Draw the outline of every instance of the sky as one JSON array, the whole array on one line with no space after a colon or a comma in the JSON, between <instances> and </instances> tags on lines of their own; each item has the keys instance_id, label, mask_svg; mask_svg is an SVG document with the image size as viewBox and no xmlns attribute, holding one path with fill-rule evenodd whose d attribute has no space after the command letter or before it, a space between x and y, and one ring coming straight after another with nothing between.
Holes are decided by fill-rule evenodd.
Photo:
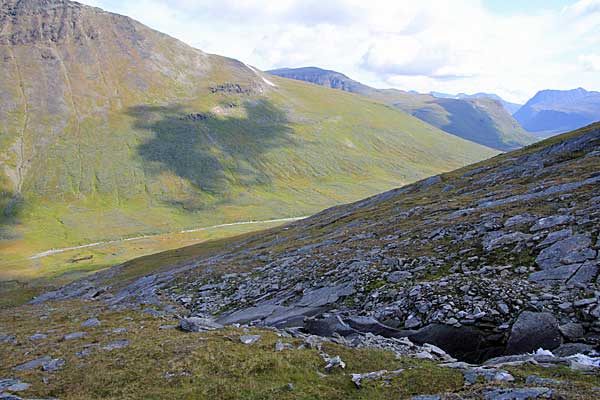
<instances>
[{"instance_id":1,"label":"sky","mask_svg":"<svg viewBox=\"0 0 600 400\"><path fill-rule=\"evenodd\" d=\"M78 0L84 3L129 16L153 28L168 34L206 52L232 57L264 70L286 67L314 66L339 71L358 81L380 88L390 87L421 92L469 93L484 92L495 93L510 101L524 103L539 90L584 88L590 90L600 90L600 0L275 0Z\"/></svg>"}]
</instances>

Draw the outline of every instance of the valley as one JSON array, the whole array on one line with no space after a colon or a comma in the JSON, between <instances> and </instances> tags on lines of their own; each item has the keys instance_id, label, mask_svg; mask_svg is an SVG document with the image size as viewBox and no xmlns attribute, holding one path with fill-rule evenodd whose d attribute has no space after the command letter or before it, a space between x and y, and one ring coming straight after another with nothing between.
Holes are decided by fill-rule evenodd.
<instances>
[{"instance_id":1,"label":"valley","mask_svg":"<svg viewBox=\"0 0 600 400\"><path fill-rule=\"evenodd\" d=\"M240 54L285 65L311 60L306 49L292 38L315 29L326 45L339 34L334 27L360 17L356 10L321 4L317 15L286 2L277 5L197 2L148 3L140 16L151 24L68 0L0 0L0 400L207 399L595 400L600 397L600 120L595 91L541 90L530 101L508 102L496 94L526 93L523 88L482 87L469 96L455 86L488 83L478 61L457 65L454 52L435 47L418 51L429 17L418 13L394 33L380 33L386 21L366 22L370 34L389 41L384 53L349 34L365 52L354 64L382 81L441 85L426 92L371 87L333 70L310 67L262 70L248 63L201 50L151 27L180 25L187 42L214 48L212 29L223 35L215 43L239 51L258 37L274 46L244 49ZM225 39L256 17L261 26L230 43ZM290 32L267 36L275 20ZM282 57L288 44L297 46L289 60ZM308 52L319 57L321 42ZM406 45L410 51L392 52Z\"/></svg>"}]
</instances>

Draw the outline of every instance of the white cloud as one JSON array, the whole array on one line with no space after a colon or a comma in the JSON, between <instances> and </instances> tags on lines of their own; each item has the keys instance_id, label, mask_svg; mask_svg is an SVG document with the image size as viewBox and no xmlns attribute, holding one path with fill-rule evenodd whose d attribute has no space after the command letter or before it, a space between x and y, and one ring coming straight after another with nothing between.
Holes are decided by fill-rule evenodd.
<instances>
[{"instance_id":1,"label":"white cloud","mask_svg":"<svg viewBox=\"0 0 600 400\"><path fill-rule=\"evenodd\" d=\"M128 15L205 51L234 57L263 69L312 65L337 70L365 83L380 87L392 86L408 90L458 92L494 91L512 101L525 101L539 90L547 88L567 89L580 86L590 89L600 89L600 75L598 71L598 50L600 46L600 0L581 0L563 8L531 14L493 14L478 0L421 0L394 2L387 0L221 0L83 0L111 11Z\"/></svg>"},{"instance_id":2,"label":"white cloud","mask_svg":"<svg viewBox=\"0 0 600 400\"><path fill-rule=\"evenodd\" d=\"M579 57L579 59L583 66L586 71L596 72L600 72L600 54L584 54Z\"/></svg>"}]
</instances>

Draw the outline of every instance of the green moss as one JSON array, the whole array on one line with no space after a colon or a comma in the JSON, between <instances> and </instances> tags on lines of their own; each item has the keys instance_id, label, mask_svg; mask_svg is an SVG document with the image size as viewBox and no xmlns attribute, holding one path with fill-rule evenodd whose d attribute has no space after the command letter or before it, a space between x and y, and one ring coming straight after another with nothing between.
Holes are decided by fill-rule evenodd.
<instances>
[{"instance_id":1,"label":"green moss","mask_svg":"<svg viewBox=\"0 0 600 400\"><path fill-rule=\"evenodd\" d=\"M28 397L57 397L65 400L111 398L127 399L140 398L225 399L386 399L392 397L404 398L410 395L452 392L462 388L462 375L455 370L439 367L430 362L405 358L399 359L392 353L380 350L352 349L330 343L324 345L324 351L331 355L339 355L347 364L346 369L324 370L325 363L317 351L306 348L277 352L273 349L277 340L290 341L296 348L302 343L296 339L280 339L271 331L227 329L203 334L193 334L157 328L166 321L131 312L107 312L79 303L57 303L50 309L26 307L0 315L0 326L17 334L21 351L14 352L7 346L0 347L0 356L4 361L0 367L0 374L7 374L11 367L47 353L67 359L66 368L53 374L47 385L40 382L43 372L36 370L9 374L32 384L32 388L23 394ZM351 373L365 373L384 369L394 370L402 368L406 371L392 380L388 387L376 381L366 382L360 390L351 381ZM98 343L101 347L110 341L128 339L130 346L112 353L95 347L90 357L79 359L74 354L85 343ZM87 329L89 335L82 341L60 341L61 335L81 329L79 323L93 314L102 321L102 327ZM35 321L44 313L50 313L45 329L52 330L48 338L36 343L23 339L41 329ZM243 345L238 336L249 333L262 335L261 340L253 345ZM104 332L121 327L128 327L127 333L108 335ZM167 373L173 374L173 378L164 378Z\"/></svg>"}]
</instances>

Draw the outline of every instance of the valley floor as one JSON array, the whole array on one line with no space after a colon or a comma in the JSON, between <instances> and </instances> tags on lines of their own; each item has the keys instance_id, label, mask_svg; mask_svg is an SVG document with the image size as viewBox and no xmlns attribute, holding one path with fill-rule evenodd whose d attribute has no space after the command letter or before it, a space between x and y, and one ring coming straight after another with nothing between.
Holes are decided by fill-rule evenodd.
<instances>
[{"instance_id":1,"label":"valley floor","mask_svg":"<svg viewBox=\"0 0 600 400\"><path fill-rule=\"evenodd\" d=\"M175 262L177 257L192 258L197 250L185 247L204 242L240 235L260 230L268 229L299 218L285 218L270 220L225 224L173 233L132 238L99 243L93 246L87 245L45 252L33 257L16 260L12 259L0 260L0 309L12 305L21 304L29 300L34 296L50 288L66 284L81 277L122 263L135 258L154 254L168 250L179 249L170 255Z\"/></svg>"}]
</instances>

